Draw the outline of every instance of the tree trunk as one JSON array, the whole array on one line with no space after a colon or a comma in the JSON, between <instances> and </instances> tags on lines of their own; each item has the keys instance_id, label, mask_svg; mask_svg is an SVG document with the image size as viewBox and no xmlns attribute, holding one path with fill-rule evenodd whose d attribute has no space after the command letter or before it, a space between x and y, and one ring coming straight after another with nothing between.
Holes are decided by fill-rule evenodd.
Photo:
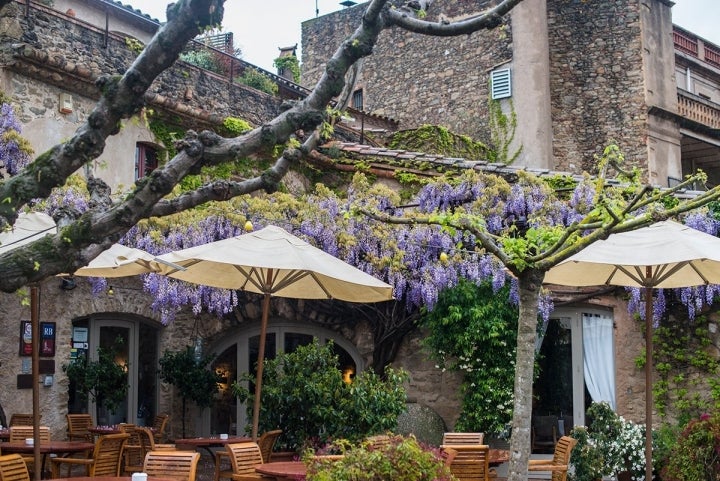
<instances>
[{"instance_id":1,"label":"tree trunk","mask_svg":"<svg viewBox=\"0 0 720 481\"><path fill-rule=\"evenodd\" d=\"M516 369L514 393L514 406L510 444L510 456L508 481L525 481L527 477L527 469L530 452L530 437L532 406L532 389L534 369L535 345L538 314L538 300L544 274L543 270L533 269L527 269L518 276L519 299L519 313L516 360Z\"/></svg>"}]
</instances>

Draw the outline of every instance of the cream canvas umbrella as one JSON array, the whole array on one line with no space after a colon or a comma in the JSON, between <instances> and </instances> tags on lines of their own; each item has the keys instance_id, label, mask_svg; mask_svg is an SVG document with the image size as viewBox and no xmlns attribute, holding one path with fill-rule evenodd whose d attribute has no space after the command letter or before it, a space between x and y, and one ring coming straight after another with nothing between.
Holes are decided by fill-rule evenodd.
<instances>
[{"instance_id":1,"label":"cream canvas umbrella","mask_svg":"<svg viewBox=\"0 0 720 481\"><path fill-rule=\"evenodd\" d=\"M101 277L112 278L130 276L149 273L158 273L169 266L159 261L157 257L143 250L118 244L113 244L110 248L104 251L94 259L86 266L75 271L73 275L91 277Z\"/></svg>"},{"instance_id":2,"label":"cream canvas umbrella","mask_svg":"<svg viewBox=\"0 0 720 481\"><path fill-rule=\"evenodd\" d=\"M720 283L720 238L699 231L672 221L663 221L635 230L611 235L605 240L597 241L549 270L544 277L544 283L568 286L584 286L607 285L644 288L646 303L645 323L646 343L645 385L646 397L646 477L648 481L652 479L652 347L653 288L678 288Z\"/></svg>"},{"instance_id":3,"label":"cream canvas umbrella","mask_svg":"<svg viewBox=\"0 0 720 481\"><path fill-rule=\"evenodd\" d=\"M387 284L290 234L281 228L270 226L258 231L162 255L158 259L182 266L184 271L170 270L164 273L173 278L218 288L243 290L264 295L253 411L252 438L257 440L261 387L266 333L271 296L304 299L333 299L355 302L378 302L392 299L392 287Z\"/></svg>"}]
</instances>

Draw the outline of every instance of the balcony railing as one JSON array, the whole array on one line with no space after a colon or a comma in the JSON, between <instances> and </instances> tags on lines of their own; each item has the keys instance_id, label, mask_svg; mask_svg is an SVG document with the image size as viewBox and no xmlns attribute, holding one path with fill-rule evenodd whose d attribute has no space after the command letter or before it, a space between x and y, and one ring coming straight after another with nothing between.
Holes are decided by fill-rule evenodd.
<instances>
[{"instance_id":1,"label":"balcony railing","mask_svg":"<svg viewBox=\"0 0 720 481\"><path fill-rule=\"evenodd\" d=\"M720 129L720 107L686 92L678 92L678 112L681 116L714 129Z\"/></svg>"},{"instance_id":2,"label":"balcony railing","mask_svg":"<svg viewBox=\"0 0 720 481\"><path fill-rule=\"evenodd\" d=\"M695 35L676 26L673 26L673 39L676 50L694 57L716 68L720 68L720 47L700 39Z\"/></svg>"}]
</instances>

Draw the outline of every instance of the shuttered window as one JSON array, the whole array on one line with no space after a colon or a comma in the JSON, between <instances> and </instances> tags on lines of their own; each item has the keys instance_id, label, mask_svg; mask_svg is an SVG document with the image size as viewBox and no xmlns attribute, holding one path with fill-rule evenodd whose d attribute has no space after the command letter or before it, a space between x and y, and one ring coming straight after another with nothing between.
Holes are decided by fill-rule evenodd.
<instances>
[{"instance_id":1,"label":"shuttered window","mask_svg":"<svg viewBox=\"0 0 720 481\"><path fill-rule=\"evenodd\" d=\"M493 100L511 97L512 93L511 76L511 72L509 68L491 72L491 97Z\"/></svg>"}]
</instances>

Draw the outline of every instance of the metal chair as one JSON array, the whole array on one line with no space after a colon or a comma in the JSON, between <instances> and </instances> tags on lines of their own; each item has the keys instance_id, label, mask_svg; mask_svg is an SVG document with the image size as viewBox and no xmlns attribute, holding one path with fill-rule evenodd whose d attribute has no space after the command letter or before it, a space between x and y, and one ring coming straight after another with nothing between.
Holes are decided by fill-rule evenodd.
<instances>
[{"instance_id":1,"label":"metal chair","mask_svg":"<svg viewBox=\"0 0 720 481\"><path fill-rule=\"evenodd\" d=\"M540 451L545 450L549 451L553 449L558 441L557 430L557 425L558 417L553 415L548 415L546 416L534 416L532 421L531 440L531 449L534 451Z\"/></svg>"},{"instance_id":2,"label":"metal chair","mask_svg":"<svg viewBox=\"0 0 720 481\"><path fill-rule=\"evenodd\" d=\"M142 471L151 476L176 479L178 481L195 481L196 478L197 466L200 456L199 452L191 451L155 450L157 451L150 451L146 454Z\"/></svg>"},{"instance_id":3,"label":"metal chair","mask_svg":"<svg viewBox=\"0 0 720 481\"><path fill-rule=\"evenodd\" d=\"M54 479L60 477L60 469L64 464L70 471L74 465L83 467L86 476L110 476L117 477L120 473L122 455L123 449L130 435L126 433L118 433L99 436L97 441L91 458L77 458L63 457L51 458L52 476Z\"/></svg>"},{"instance_id":4,"label":"metal chair","mask_svg":"<svg viewBox=\"0 0 720 481\"><path fill-rule=\"evenodd\" d=\"M10 454L8 455L0 456L0 481L30 481L30 475L25 461L21 455L17 454Z\"/></svg>"},{"instance_id":5,"label":"metal chair","mask_svg":"<svg viewBox=\"0 0 720 481\"><path fill-rule=\"evenodd\" d=\"M572 451L578 440L568 436L562 436L557 443L554 450L554 454L551 460L529 460L528 471L536 472L538 471L551 472L551 481L566 481L569 463Z\"/></svg>"}]
</instances>

